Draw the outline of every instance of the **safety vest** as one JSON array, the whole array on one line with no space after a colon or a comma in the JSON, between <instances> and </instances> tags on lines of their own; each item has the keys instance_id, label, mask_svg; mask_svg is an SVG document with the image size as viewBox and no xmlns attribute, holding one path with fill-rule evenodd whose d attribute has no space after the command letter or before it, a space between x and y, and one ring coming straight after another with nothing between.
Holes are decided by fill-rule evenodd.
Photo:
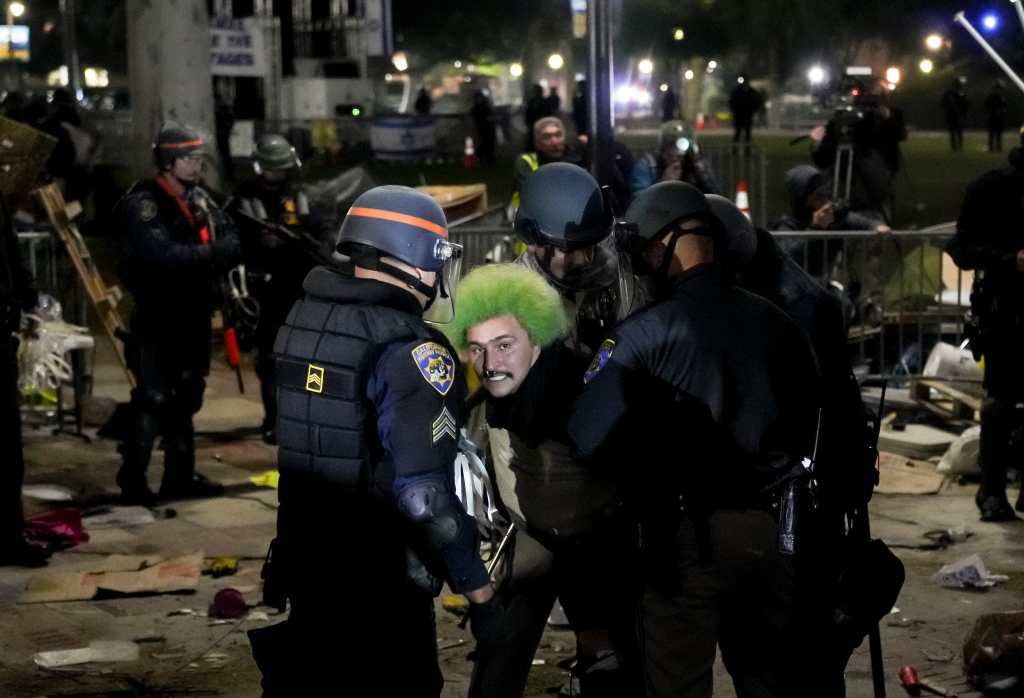
<instances>
[{"instance_id":1,"label":"safety vest","mask_svg":"<svg viewBox=\"0 0 1024 698\"><path fill-rule=\"evenodd\" d=\"M534 152L520 154L520 158L526 162L532 171L536 171L540 166L538 154ZM518 190L513 192L510 205L514 213L520 206L520 194Z\"/></svg>"}]
</instances>

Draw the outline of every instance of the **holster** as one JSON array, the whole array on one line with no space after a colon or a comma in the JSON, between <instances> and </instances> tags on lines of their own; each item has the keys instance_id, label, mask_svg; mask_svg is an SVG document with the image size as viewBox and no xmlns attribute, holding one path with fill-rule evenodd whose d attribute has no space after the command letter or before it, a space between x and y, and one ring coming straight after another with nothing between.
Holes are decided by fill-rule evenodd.
<instances>
[{"instance_id":1,"label":"holster","mask_svg":"<svg viewBox=\"0 0 1024 698\"><path fill-rule=\"evenodd\" d=\"M879 539L865 540L852 534L847 537L845 554L841 568L836 610L834 615L835 625L843 644L851 650L862 642L870 627L878 623L892 608L905 581L904 563Z\"/></svg>"}]
</instances>

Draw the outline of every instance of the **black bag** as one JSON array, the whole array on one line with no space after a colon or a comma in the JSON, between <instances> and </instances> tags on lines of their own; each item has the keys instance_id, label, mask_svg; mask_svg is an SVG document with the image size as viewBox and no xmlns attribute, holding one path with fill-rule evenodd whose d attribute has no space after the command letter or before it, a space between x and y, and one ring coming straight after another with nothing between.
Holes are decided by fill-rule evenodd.
<instances>
[{"instance_id":1,"label":"black bag","mask_svg":"<svg viewBox=\"0 0 1024 698\"><path fill-rule=\"evenodd\" d=\"M844 558L840 573L835 621L840 637L851 651L862 642L870 627L877 624L893 608L905 580L904 565L882 540L852 539L848 536Z\"/></svg>"}]
</instances>

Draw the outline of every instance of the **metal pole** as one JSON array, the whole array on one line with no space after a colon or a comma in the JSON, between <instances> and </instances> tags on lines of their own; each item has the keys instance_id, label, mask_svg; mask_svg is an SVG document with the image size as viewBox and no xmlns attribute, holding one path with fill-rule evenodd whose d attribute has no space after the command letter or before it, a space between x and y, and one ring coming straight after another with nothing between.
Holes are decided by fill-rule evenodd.
<instances>
[{"instance_id":1,"label":"metal pole","mask_svg":"<svg viewBox=\"0 0 1024 698\"><path fill-rule=\"evenodd\" d=\"M76 100L81 100L84 96L81 84L81 73L77 48L75 0L60 0L60 10L62 14L64 25L64 45L65 61L68 71L69 85Z\"/></svg>"},{"instance_id":2,"label":"metal pole","mask_svg":"<svg viewBox=\"0 0 1024 698\"><path fill-rule=\"evenodd\" d=\"M1024 29L1024 6L1022 6L1022 0L1011 0L1011 4L1014 4L1020 23Z\"/></svg>"},{"instance_id":3,"label":"metal pole","mask_svg":"<svg viewBox=\"0 0 1024 698\"><path fill-rule=\"evenodd\" d=\"M1015 84L1024 93L1024 82L1010 67L981 35L966 18L963 12L959 12L954 16L954 21L960 23L965 29Z\"/></svg>"},{"instance_id":4,"label":"metal pole","mask_svg":"<svg viewBox=\"0 0 1024 698\"><path fill-rule=\"evenodd\" d=\"M611 19L610 0L588 0L588 42L589 46L588 67L588 119L590 126L591 172L601 184L610 184L612 180L612 169L614 165L613 146L614 133L613 129L612 90L613 71L612 66Z\"/></svg>"}]
</instances>

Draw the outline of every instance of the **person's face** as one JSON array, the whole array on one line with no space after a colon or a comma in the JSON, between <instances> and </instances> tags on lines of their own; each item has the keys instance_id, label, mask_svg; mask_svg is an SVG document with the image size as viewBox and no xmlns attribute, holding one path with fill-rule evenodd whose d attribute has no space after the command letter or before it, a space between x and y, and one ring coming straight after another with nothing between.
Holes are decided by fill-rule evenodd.
<instances>
[{"instance_id":1,"label":"person's face","mask_svg":"<svg viewBox=\"0 0 1024 698\"><path fill-rule=\"evenodd\" d=\"M202 156L198 154L186 155L188 156L179 157L174 160L170 170L171 175L183 183L190 184L198 182L202 172L203 163Z\"/></svg>"},{"instance_id":2,"label":"person's face","mask_svg":"<svg viewBox=\"0 0 1024 698\"><path fill-rule=\"evenodd\" d=\"M501 398L515 393L540 355L541 348L531 343L528 335L516 318L510 315L503 315L479 323L467 330L468 357L485 390L493 397Z\"/></svg>"},{"instance_id":3,"label":"person's face","mask_svg":"<svg viewBox=\"0 0 1024 698\"><path fill-rule=\"evenodd\" d=\"M535 144L539 152L548 159L559 159L564 155L565 147L565 134L563 129L554 125L549 125L544 128L535 140Z\"/></svg>"},{"instance_id":4,"label":"person's face","mask_svg":"<svg viewBox=\"0 0 1024 698\"><path fill-rule=\"evenodd\" d=\"M530 249L536 258L541 261L548 273L554 278L561 281L571 278L574 272L581 271L587 268L593 262L595 254L594 246L572 250L564 250L551 246L543 246L531 245Z\"/></svg>"}]
</instances>

